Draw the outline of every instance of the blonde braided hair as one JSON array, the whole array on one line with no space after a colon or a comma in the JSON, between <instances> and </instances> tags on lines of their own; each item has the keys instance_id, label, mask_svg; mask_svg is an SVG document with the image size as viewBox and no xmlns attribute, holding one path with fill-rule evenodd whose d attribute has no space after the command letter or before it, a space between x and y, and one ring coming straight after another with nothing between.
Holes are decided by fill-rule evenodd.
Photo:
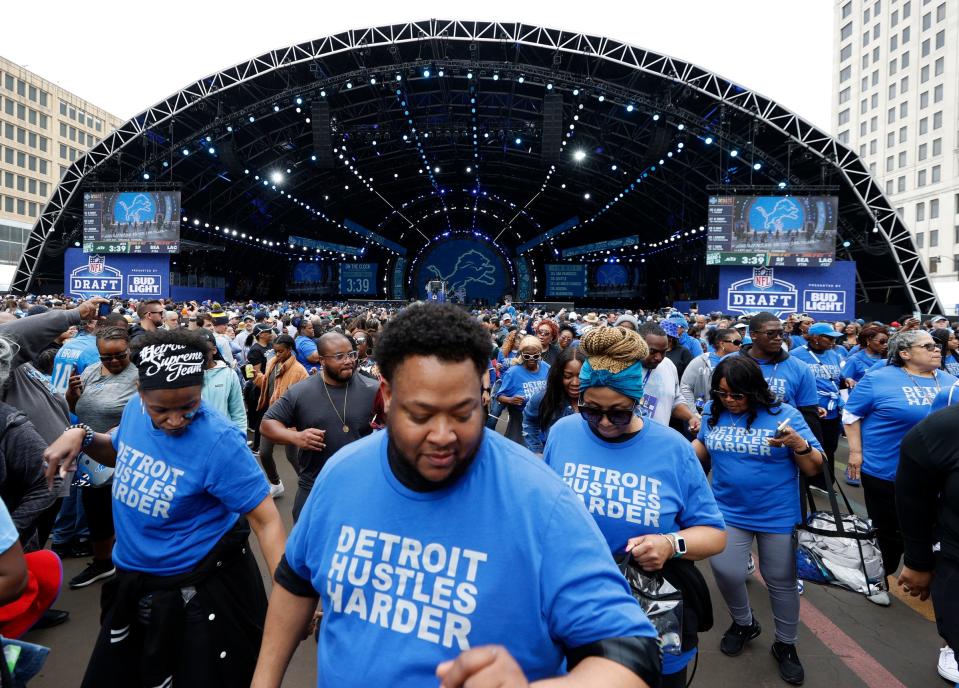
<instances>
[{"instance_id":1,"label":"blonde braided hair","mask_svg":"<svg viewBox=\"0 0 959 688\"><path fill-rule=\"evenodd\" d=\"M647 357L649 353L649 348L641 335L634 331L623 327L606 327L594 329L585 334L580 343L580 348L586 353L590 366L595 370L608 370L611 374L616 374Z\"/></svg>"}]
</instances>

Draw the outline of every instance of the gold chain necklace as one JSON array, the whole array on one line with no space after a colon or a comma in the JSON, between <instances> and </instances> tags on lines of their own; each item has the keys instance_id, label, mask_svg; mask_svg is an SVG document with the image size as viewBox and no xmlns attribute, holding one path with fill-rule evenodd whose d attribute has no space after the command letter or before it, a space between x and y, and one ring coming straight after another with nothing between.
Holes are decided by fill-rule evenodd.
<instances>
[{"instance_id":1,"label":"gold chain necklace","mask_svg":"<svg viewBox=\"0 0 959 688\"><path fill-rule=\"evenodd\" d=\"M338 418L343 424L342 429L344 433L350 433L350 428L346 421L347 413L347 409L348 393L350 384L347 382L344 400L344 404L342 416L340 414L337 410L330 394L325 379L321 378L328 398L331 406ZM319 374L322 376L322 372Z\"/></svg>"}]
</instances>

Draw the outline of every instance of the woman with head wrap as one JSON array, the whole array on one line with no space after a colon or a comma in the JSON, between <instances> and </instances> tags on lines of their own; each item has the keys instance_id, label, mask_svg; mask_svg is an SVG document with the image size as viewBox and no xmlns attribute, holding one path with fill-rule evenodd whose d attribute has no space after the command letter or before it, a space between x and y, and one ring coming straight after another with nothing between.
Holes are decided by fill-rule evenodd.
<instances>
[{"instance_id":1,"label":"woman with head wrap","mask_svg":"<svg viewBox=\"0 0 959 688\"><path fill-rule=\"evenodd\" d=\"M519 444L523 444L522 431L523 410L531 398L546 386L546 380L550 366L541 361L543 348L539 339L534 336L524 336L518 346L518 364L511 367L505 372L498 394L498 400L507 407L509 418L506 436Z\"/></svg>"},{"instance_id":2,"label":"woman with head wrap","mask_svg":"<svg viewBox=\"0 0 959 688\"><path fill-rule=\"evenodd\" d=\"M84 424L69 427L45 452L48 479L74 462L81 451L102 464L115 467L112 495L116 538L113 557L118 576L104 585L102 625L82 686L183 685L226 686L249 685L262 633L266 602L262 579L247 539L252 525L270 572L276 569L285 543L285 533L262 472L246 445L244 435L201 401L207 342L188 330L149 332L138 341L133 360L138 367L138 393L125 407L119 426L110 433L97 433Z\"/></svg>"},{"instance_id":3,"label":"woman with head wrap","mask_svg":"<svg viewBox=\"0 0 959 688\"><path fill-rule=\"evenodd\" d=\"M578 494L595 520L614 556L631 555L642 569L649 572L659 571L683 592L685 604L681 655L664 654L664 687L685 686L686 665L696 656L697 629L706 630L712 622L707 586L691 563L721 552L725 544L724 523L702 469L688 442L677 432L658 423L642 419L635 411L643 395L644 362L649 350L640 334L622 327L593 329L583 337L579 349L588 356L580 371L579 413L560 419L549 432L543 458Z\"/></svg>"}]
</instances>

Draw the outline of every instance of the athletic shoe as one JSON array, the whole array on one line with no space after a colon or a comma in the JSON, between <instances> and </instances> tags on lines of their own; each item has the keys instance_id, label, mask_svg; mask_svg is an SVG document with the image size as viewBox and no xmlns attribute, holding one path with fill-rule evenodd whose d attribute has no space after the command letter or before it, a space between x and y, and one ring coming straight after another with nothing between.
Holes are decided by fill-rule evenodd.
<instances>
[{"instance_id":1,"label":"athletic shoe","mask_svg":"<svg viewBox=\"0 0 959 688\"><path fill-rule=\"evenodd\" d=\"M804 681L804 671L797 654L795 645L775 641L771 648L771 652L778 663L778 668L781 678L788 683L795 685L802 685Z\"/></svg>"},{"instance_id":2,"label":"athletic shoe","mask_svg":"<svg viewBox=\"0 0 959 688\"><path fill-rule=\"evenodd\" d=\"M98 560L94 559L81 573L71 579L69 583L70 589L77 589L85 587L97 581L107 579L112 577L116 574L116 570L112 560Z\"/></svg>"},{"instance_id":3,"label":"athletic shoe","mask_svg":"<svg viewBox=\"0 0 959 688\"><path fill-rule=\"evenodd\" d=\"M285 491L285 488L281 480L276 484L270 484L270 496L275 499L283 495Z\"/></svg>"},{"instance_id":4,"label":"athletic shoe","mask_svg":"<svg viewBox=\"0 0 959 688\"><path fill-rule=\"evenodd\" d=\"M797 587L799 595L803 595L804 593L804 581L798 578L797 583Z\"/></svg>"},{"instance_id":5,"label":"athletic shoe","mask_svg":"<svg viewBox=\"0 0 959 688\"><path fill-rule=\"evenodd\" d=\"M845 472L845 480L846 484L850 486L857 487L861 486L861 480L851 478L850 476L848 466Z\"/></svg>"},{"instance_id":6,"label":"athletic shoe","mask_svg":"<svg viewBox=\"0 0 959 688\"><path fill-rule=\"evenodd\" d=\"M756 569L755 559L752 553L750 552L748 557L746 571L746 575L751 576L755 573Z\"/></svg>"},{"instance_id":7,"label":"athletic shoe","mask_svg":"<svg viewBox=\"0 0 959 688\"><path fill-rule=\"evenodd\" d=\"M55 552L61 559L89 557L93 555L92 545L89 540L73 540L66 543L58 544L54 542L51 546L51 550Z\"/></svg>"},{"instance_id":8,"label":"athletic shoe","mask_svg":"<svg viewBox=\"0 0 959 688\"><path fill-rule=\"evenodd\" d=\"M953 649L947 646L940 649L938 664L938 672L941 677L951 683L959 684L959 668Z\"/></svg>"},{"instance_id":9,"label":"athletic shoe","mask_svg":"<svg viewBox=\"0 0 959 688\"><path fill-rule=\"evenodd\" d=\"M751 624L747 626L741 625L734 621L724 634L721 640L720 649L722 653L728 656L737 656L742 653L747 642L759 636L761 632L761 627L754 617Z\"/></svg>"},{"instance_id":10,"label":"athletic shoe","mask_svg":"<svg viewBox=\"0 0 959 688\"><path fill-rule=\"evenodd\" d=\"M867 600L879 606L887 607L891 605L891 600L887 591L880 591L867 596Z\"/></svg>"}]
</instances>

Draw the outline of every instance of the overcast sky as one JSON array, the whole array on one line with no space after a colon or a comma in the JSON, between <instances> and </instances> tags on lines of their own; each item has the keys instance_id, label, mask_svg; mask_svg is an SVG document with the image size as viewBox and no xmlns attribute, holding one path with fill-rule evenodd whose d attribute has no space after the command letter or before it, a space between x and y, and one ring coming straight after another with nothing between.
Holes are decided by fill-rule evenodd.
<instances>
[{"instance_id":1,"label":"overcast sky","mask_svg":"<svg viewBox=\"0 0 959 688\"><path fill-rule=\"evenodd\" d=\"M149 2L102 0L87 2L4 1L0 54L125 119L201 77L269 50L350 29L431 18L521 22L609 37L689 61L776 100L820 128L829 130L833 20L833 0L593 0L488 0L468 3L463 0L278 0L266 1L156 0Z\"/></svg>"}]
</instances>

